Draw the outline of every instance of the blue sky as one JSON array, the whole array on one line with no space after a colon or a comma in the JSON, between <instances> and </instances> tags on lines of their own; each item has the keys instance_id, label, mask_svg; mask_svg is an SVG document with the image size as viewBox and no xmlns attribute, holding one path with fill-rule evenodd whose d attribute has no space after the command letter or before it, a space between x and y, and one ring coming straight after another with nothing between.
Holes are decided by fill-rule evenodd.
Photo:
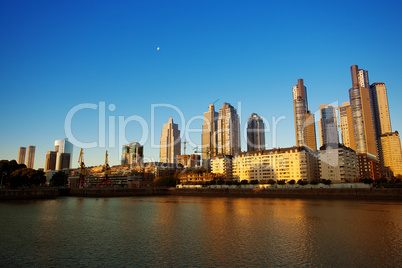
<instances>
[{"instance_id":1,"label":"blue sky","mask_svg":"<svg viewBox=\"0 0 402 268\"><path fill-rule=\"evenodd\" d=\"M267 118L272 130L272 118L287 117L278 123L275 142L269 132L266 138L268 147L287 147L295 144L292 96L292 86L296 84L298 78L303 78L308 92L309 109L315 112L320 104L348 101L348 90L351 86L350 66L354 64L369 71L370 82L385 82L387 86L392 126L393 130L402 130L402 106L397 104L401 98L402 69L401 64L402 19L400 15L402 4L398 1L187 1L1 1L0 6L0 88L1 92L0 117L0 159L16 159L19 146L36 145L35 168L44 167L46 152L54 149L54 140L66 137L64 125L66 116L71 109L80 104L105 102L107 122L110 116L116 120L115 137L119 137L118 122L120 117L138 116L146 120L151 131L151 105L165 103L178 107L185 116L186 123L194 117L203 115L209 104L218 99L215 106L219 108L227 101L240 110L243 125L252 112ZM75 137L82 142L92 142L98 140L98 110L80 110L73 118L72 130ZM105 149L109 150L109 160L112 165L119 163L118 139L113 147L106 132L106 148L85 149L85 161L88 166L103 164ZM154 135L155 143L159 143L161 129L171 115L177 123L180 115L170 108L156 108L155 112ZM126 140L133 142L141 139L141 125L132 121L125 128ZM144 149L146 156L158 159L159 152L148 139ZM200 134L193 134L189 136L195 145L200 143ZM202 121L195 118L190 127L201 129ZM75 148L73 167L77 165L79 148ZM106 108L112 103L117 108L112 112ZM242 149L246 150L246 143L242 139ZM111 125L106 122L107 132Z\"/></svg>"}]
</instances>

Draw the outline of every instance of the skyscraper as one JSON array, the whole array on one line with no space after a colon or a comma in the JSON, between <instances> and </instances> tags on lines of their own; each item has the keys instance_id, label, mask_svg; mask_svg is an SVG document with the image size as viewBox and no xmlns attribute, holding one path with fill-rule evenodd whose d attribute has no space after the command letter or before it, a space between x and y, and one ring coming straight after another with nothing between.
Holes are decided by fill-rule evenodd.
<instances>
[{"instance_id":1,"label":"skyscraper","mask_svg":"<svg viewBox=\"0 0 402 268\"><path fill-rule=\"evenodd\" d=\"M169 122L163 125L163 130L161 131L160 146L160 162L169 163L177 163L177 156L180 155L181 147L181 143L180 132L178 129L178 125L173 123L173 118L169 116Z\"/></svg>"},{"instance_id":2,"label":"skyscraper","mask_svg":"<svg viewBox=\"0 0 402 268\"><path fill-rule=\"evenodd\" d=\"M131 143L123 146L122 151L122 157L121 164L124 165L129 165L134 166L141 165L143 162L143 146L139 144L141 143L135 142Z\"/></svg>"},{"instance_id":3,"label":"skyscraper","mask_svg":"<svg viewBox=\"0 0 402 268\"><path fill-rule=\"evenodd\" d=\"M223 103L222 107L219 111L219 117L217 123L217 153L225 155L234 155L241 151L240 134L240 122L239 117L235 108L228 103Z\"/></svg>"},{"instance_id":4,"label":"skyscraper","mask_svg":"<svg viewBox=\"0 0 402 268\"><path fill-rule=\"evenodd\" d=\"M45 171L56 170L57 152L52 151L48 151L46 157L45 167Z\"/></svg>"},{"instance_id":5,"label":"skyscraper","mask_svg":"<svg viewBox=\"0 0 402 268\"><path fill-rule=\"evenodd\" d=\"M325 145L332 144L338 144L339 142L338 127L337 122L336 109L330 104L328 105L320 105L319 107L320 111L319 130L320 147Z\"/></svg>"},{"instance_id":6,"label":"skyscraper","mask_svg":"<svg viewBox=\"0 0 402 268\"><path fill-rule=\"evenodd\" d=\"M352 109L350 105L350 102L346 102L341 104L343 105L338 107L339 111L340 119L340 123L342 140L342 144L354 150L356 150L354 134L353 128L353 124Z\"/></svg>"},{"instance_id":7,"label":"skyscraper","mask_svg":"<svg viewBox=\"0 0 402 268\"><path fill-rule=\"evenodd\" d=\"M247 121L247 151L251 151L264 150L265 148L265 129L263 121L261 117L256 114L252 113L250 117Z\"/></svg>"},{"instance_id":8,"label":"skyscraper","mask_svg":"<svg viewBox=\"0 0 402 268\"><path fill-rule=\"evenodd\" d=\"M18 153L18 162L16 163L21 164L25 164L26 152L26 147L20 147Z\"/></svg>"},{"instance_id":9,"label":"skyscraper","mask_svg":"<svg viewBox=\"0 0 402 268\"><path fill-rule=\"evenodd\" d=\"M217 154L217 122L219 114L220 113L216 112L215 113L214 104L210 104L207 112L204 112L204 122L202 126L202 157L205 161L205 159L209 159Z\"/></svg>"},{"instance_id":10,"label":"skyscraper","mask_svg":"<svg viewBox=\"0 0 402 268\"><path fill-rule=\"evenodd\" d=\"M65 168L70 168L71 166L71 161L73 153L73 144L68 141L68 139L61 139L55 141L55 151L57 154L56 166L56 170L59 170ZM64 156L61 154L69 154L70 156L71 157ZM66 161L67 157L69 161L67 165Z\"/></svg>"},{"instance_id":11,"label":"skyscraper","mask_svg":"<svg viewBox=\"0 0 402 268\"><path fill-rule=\"evenodd\" d=\"M392 132L391 127L387 95L387 90L385 84L377 82L378 83L373 83L370 87L370 96L373 107L374 115L374 119L376 131L377 136L380 136L386 133Z\"/></svg>"},{"instance_id":12,"label":"skyscraper","mask_svg":"<svg viewBox=\"0 0 402 268\"><path fill-rule=\"evenodd\" d=\"M303 79L298 79L298 84L293 87L293 96L294 112L295 124L296 144L298 147L302 146L306 146L313 150L317 149L316 143L315 122L314 114L313 114L308 110L307 93L306 88L304 85Z\"/></svg>"},{"instance_id":13,"label":"skyscraper","mask_svg":"<svg viewBox=\"0 0 402 268\"><path fill-rule=\"evenodd\" d=\"M377 156L377 148L375 131L374 126L374 122L373 109L370 98L368 73L366 70L358 69L357 65L351 66L352 87L349 91L350 102L352 109L353 126L356 151L363 154L367 153L374 156Z\"/></svg>"},{"instance_id":14,"label":"skyscraper","mask_svg":"<svg viewBox=\"0 0 402 268\"><path fill-rule=\"evenodd\" d=\"M34 166L35 152L36 147L34 146L29 146L27 152L27 159L26 164L27 168L32 168L33 170Z\"/></svg>"}]
</instances>

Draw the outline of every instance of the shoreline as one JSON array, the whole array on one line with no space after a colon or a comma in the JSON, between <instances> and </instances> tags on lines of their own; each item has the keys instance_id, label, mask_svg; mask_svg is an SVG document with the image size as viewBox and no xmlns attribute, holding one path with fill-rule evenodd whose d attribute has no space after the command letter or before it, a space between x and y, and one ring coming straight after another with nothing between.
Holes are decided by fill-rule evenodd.
<instances>
[{"instance_id":1,"label":"shoreline","mask_svg":"<svg viewBox=\"0 0 402 268\"><path fill-rule=\"evenodd\" d=\"M367 189L363 188L298 188L266 189L256 188L252 189L204 188L182 189L184 188L78 188L74 189L64 188L35 188L31 189L14 189L0 190L0 201L13 200L42 199L55 199L60 196L67 197L119 197L142 196L189 196L212 197L230 197L285 198L314 199L339 199L362 200L383 200L402 201L402 188L371 188Z\"/></svg>"}]
</instances>

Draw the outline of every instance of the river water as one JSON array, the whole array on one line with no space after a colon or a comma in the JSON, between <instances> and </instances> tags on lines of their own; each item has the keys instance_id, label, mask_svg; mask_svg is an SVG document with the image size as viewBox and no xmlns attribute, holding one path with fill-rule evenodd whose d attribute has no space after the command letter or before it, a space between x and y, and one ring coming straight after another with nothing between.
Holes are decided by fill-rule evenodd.
<instances>
[{"instance_id":1,"label":"river water","mask_svg":"<svg viewBox=\"0 0 402 268\"><path fill-rule=\"evenodd\" d=\"M275 199L252 198L184 197L167 196L161 197L87 198L68 197L48 200L0 202L0 267L192 267L402 267L402 203L383 201L327 200Z\"/></svg>"}]
</instances>

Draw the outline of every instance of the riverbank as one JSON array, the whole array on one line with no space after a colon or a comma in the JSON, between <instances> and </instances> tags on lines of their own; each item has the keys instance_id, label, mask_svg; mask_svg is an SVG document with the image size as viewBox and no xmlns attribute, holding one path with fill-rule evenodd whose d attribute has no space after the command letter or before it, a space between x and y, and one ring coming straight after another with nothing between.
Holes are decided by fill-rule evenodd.
<instances>
[{"instance_id":1,"label":"riverbank","mask_svg":"<svg viewBox=\"0 0 402 268\"><path fill-rule=\"evenodd\" d=\"M35 199L54 199L58 197L60 192L56 189L50 188L29 188L27 189L6 189L0 190L0 200L14 200Z\"/></svg>"},{"instance_id":2,"label":"riverbank","mask_svg":"<svg viewBox=\"0 0 402 268\"><path fill-rule=\"evenodd\" d=\"M380 200L398 200L402 201L402 188L389 189L369 188L302 188L275 188L271 189L257 188L252 189L242 188L153 188L95 188L60 189L52 188L34 188L32 189L15 189L0 190L0 200L37 199L53 199L59 196L90 197L117 197L140 196L161 196L165 195L180 196L229 197L249 197L272 198L309 198L332 199Z\"/></svg>"},{"instance_id":3,"label":"riverbank","mask_svg":"<svg viewBox=\"0 0 402 268\"><path fill-rule=\"evenodd\" d=\"M280 189L262 189L260 188L250 189L204 188L182 189L169 189L168 194L179 196L199 196L230 197L252 197L275 198L310 198L333 199L381 200L398 200L402 201L402 188L391 189L369 188L368 189L362 188L357 188L353 189L349 188L339 188L335 189L331 188L298 188L288 189L284 188Z\"/></svg>"}]
</instances>

